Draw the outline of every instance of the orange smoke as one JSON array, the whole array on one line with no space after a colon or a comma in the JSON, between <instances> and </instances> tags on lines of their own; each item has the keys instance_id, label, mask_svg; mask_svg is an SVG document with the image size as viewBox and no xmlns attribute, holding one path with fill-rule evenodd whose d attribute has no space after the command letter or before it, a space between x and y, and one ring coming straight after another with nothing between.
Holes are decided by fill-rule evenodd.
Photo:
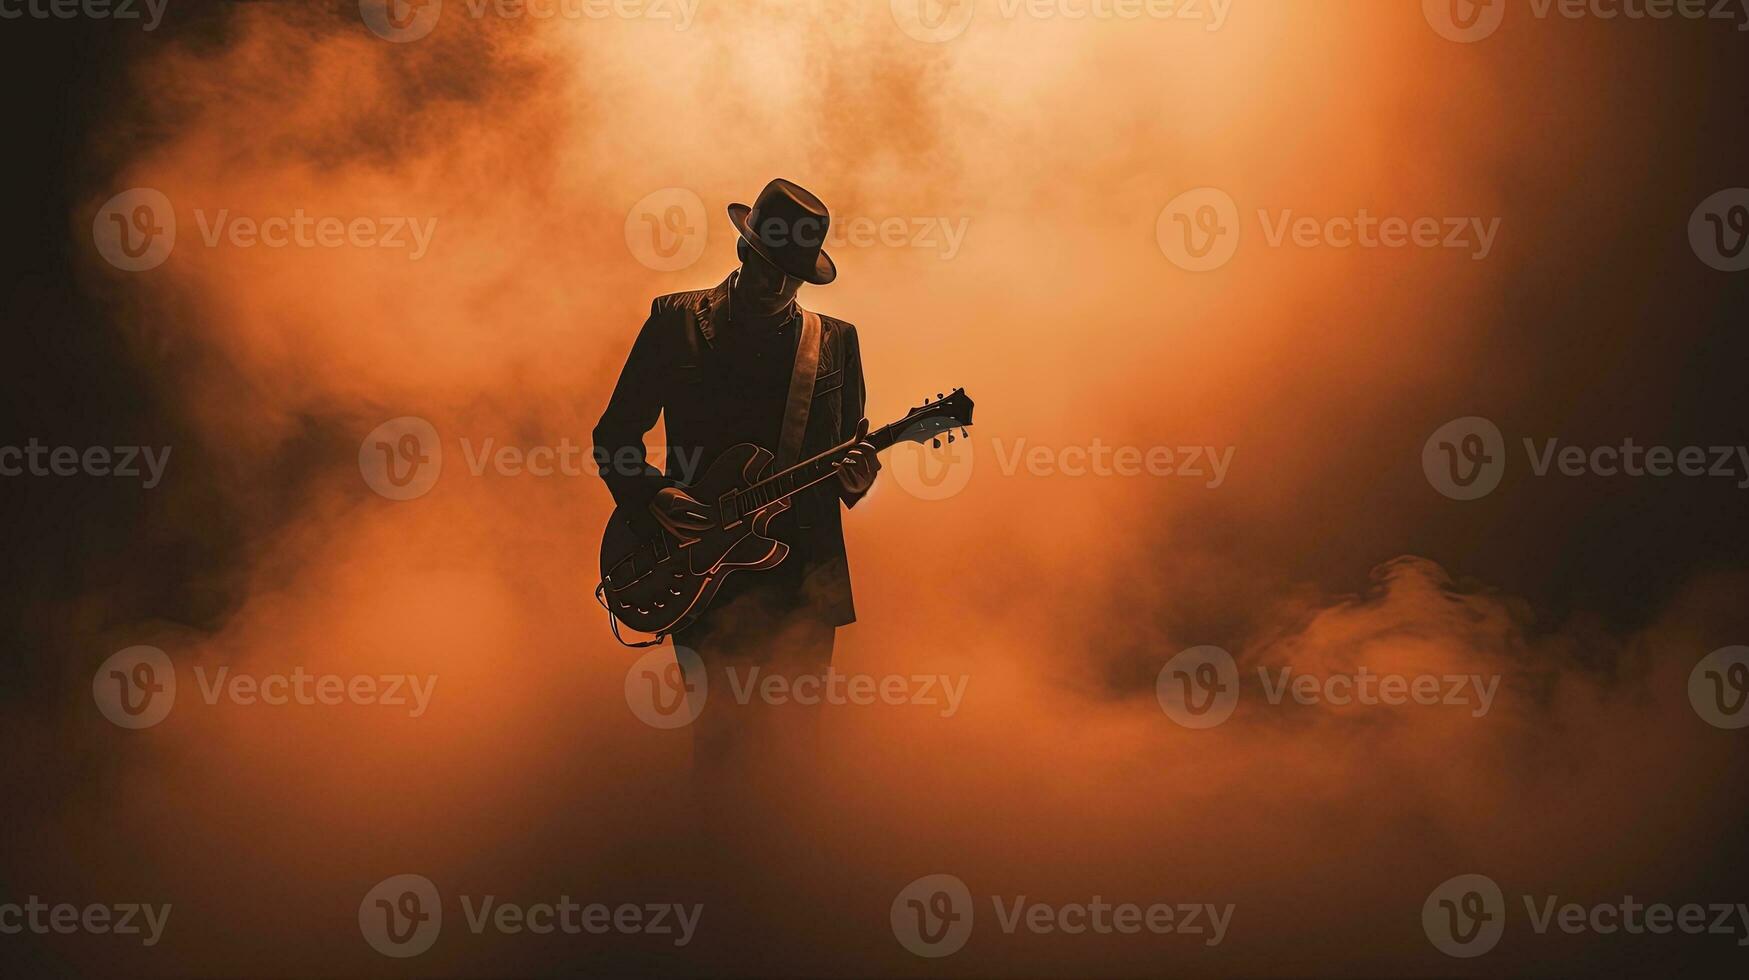
<instances>
[{"instance_id":1,"label":"orange smoke","mask_svg":"<svg viewBox=\"0 0 1749 980\"><path fill-rule=\"evenodd\" d=\"M74 807L49 843L96 834L145 861L189 913L171 972L353 974L387 966L357 938L357 898L386 875L418 870L448 889L521 896L641 894L687 870L671 844L713 816L688 809L686 735L640 725L622 695L628 663L589 596L608 495L593 475L472 472L481 447L584 445L652 295L713 284L734 262L724 208L781 174L819 192L840 221L900 219L934 244L838 244L839 283L802 301L859 324L875 425L961 384L979 403L967 483L944 500L908 492L893 469L846 522L860 622L839 635L839 670L966 677L966 704L951 718L919 705L826 711L828 766L796 774L794 844L751 890L789 937L778 949L703 937L684 969L856 974L934 970L891 941L886 904L906 881L946 870L984 894L1237 903L1232 936L1221 948L1008 937L987 929L949 966L962 973L1308 973L1356 962L1372 973L1451 972L1420 934L1420 901L1445 877L1480 870L1515 888L1609 894L1596 854L1647 893L1680 888L1731 816L1683 774L1742 772L1682 699L1687 668L1741 617L1726 604L1740 579L1698 581L1663 622L1627 637L1539 626L1525 603L1407 553L1421 525L1453 519L1417 471L1419 441L1481 365L1503 257L1533 246L1548 206L1505 188L1501 172L1538 162L1500 108L1520 96L1521 72L1432 35L1416 7L1283 2L1234 9L1224 25L981 18L953 42L926 44L895 30L886 5L707 4L686 31L660 22L473 17L453 1L429 38L389 44L351 19L280 4L237 5L219 42L151 50L135 67L149 117L118 119L104 149L126 160L90 204L131 186L161 190L178 208L179 243L162 268L127 278L92 260L142 366L170 386L202 443L191 451L246 534L247 575L224 583L235 609L215 631L134 626L110 646L155 642L186 669L436 676L428 712L192 704L126 744L104 816ZM1312 675L1355 670L1499 675L1494 710L1267 705L1255 669L1288 665ZM1380 214L1500 217L1494 263L1447 251L1272 247L1257 211L1323 217ZM242 246L205 237L219 217L403 218L433 228L428 248ZM1234 720L1209 732L1179 728L1154 700L1154 676L1173 653L1205 643L1232 651L1245 684ZM357 445L374 426L401 415L427 419L443 439L443 476L418 500L388 501L359 479ZM1244 237L1230 264L1193 275L1164 256L1155 225L1168 200L1207 185L1237 201ZM664 187L696 193L708 224L700 259L674 272L646 268L627 245L628 211ZM1230 448L1225 478L1070 475L1062 448ZM551 971L583 959L564 945L463 937L412 963L418 972ZM1582 143L1604 125L1595 99L1555 90L1563 125ZM1640 160L1594 176L1599 197L1627 189ZM632 945L623 962L663 966L663 949ZM1566 67L1603 72L1608 52L1586 51ZM116 735L96 719L82 737L107 747ZM1306 520L1309 501L1345 521Z\"/></svg>"}]
</instances>

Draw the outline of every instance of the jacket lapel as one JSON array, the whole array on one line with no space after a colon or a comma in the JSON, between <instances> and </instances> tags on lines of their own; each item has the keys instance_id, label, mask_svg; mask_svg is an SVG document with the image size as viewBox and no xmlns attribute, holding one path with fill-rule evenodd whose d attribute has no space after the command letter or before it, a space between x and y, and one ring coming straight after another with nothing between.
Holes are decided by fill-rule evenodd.
<instances>
[{"instance_id":1,"label":"jacket lapel","mask_svg":"<svg viewBox=\"0 0 1749 980\"><path fill-rule=\"evenodd\" d=\"M730 291L735 275L732 271L722 282L705 294L702 307L697 318L697 325L707 344L714 347L715 341L730 312L729 301Z\"/></svg>"}]
</instances>

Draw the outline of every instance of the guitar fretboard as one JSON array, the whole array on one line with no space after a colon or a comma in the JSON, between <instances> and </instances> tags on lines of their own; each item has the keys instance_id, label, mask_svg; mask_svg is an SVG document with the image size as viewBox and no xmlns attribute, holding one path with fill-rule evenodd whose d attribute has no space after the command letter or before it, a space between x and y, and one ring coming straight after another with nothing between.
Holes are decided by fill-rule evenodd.
<instances>
[{"instance_id":1,"label":"guitar fretboard","mask_svg":"<svg viewBox=\"0 0 1749 980\"><path fill-rule=\"evenodd\" d=\"M737 496L746 502L738 509L746 513L782 500L826 479L834 473L834 464L856 443L847 441L748 487ZM884 451L896 442L898 422L869 433L865 439L879 451Z\"/></svg>"}]
</instances>

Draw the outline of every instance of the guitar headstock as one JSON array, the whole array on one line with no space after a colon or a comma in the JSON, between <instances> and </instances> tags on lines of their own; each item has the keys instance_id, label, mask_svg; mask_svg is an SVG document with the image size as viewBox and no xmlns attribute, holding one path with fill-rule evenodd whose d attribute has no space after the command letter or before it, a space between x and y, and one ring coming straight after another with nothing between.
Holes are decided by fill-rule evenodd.
<instances>
[{"instance_id":1,"label":"guitar headstock","mask_svg":"<svg viewBox=\"0 0 1749 980\"><path fill-rule=\"evenodd\" d=\"M962 387L947 395L938 394L933 402L926 398L923 404L910 410L903 419L893 425L896 441L924 442L938 439L942 433L947 433L948 441L953 441L953 430L962 430L973 423L973 402Z\"/></svg>"}]
</instances>

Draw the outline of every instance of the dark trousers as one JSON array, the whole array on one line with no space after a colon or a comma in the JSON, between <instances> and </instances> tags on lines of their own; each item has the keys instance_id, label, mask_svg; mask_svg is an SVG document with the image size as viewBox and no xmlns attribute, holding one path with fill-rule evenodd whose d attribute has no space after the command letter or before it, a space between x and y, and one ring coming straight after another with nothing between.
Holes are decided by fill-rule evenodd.
<instances>
[{"instance_id":1,"label":"dark trousers","mask_svg":"<svg viewBox=\"0 0 1749 980\"><path fill-rule=\"evenodd\" d=\"M823 679L831 663L836 629L808 604L796 602L789 590L745 590L712 608L704 620L672 636L684 671L702 674L706 692L703 710L692 724L694 781L758 782L766 764L782 757L804 758L813 752L817 736L818 705L804 703L817 688L804 678Z\"/></svg>"},{"instance_id":2,"label":"dark trousers","mask_svg":"<svg viewBox=\"0 0 1749 980\"><path fill-rule=\"evenodd\" d=\"M691 798L695 833L689 836L693 870L702 877L701 887L728 921L727 940L741 957L770 951L771 943L796 924L792 900L800 883L792 880L798 842L811 839L818 817L814 777L825 763L819 740L819 704L809 704L831 665L836 627L808 606L798 606L787 589L745 591L712 608L703 622L673 635L677 655L690 688L704 687L703 709L692 722Z\"/></svg>"}]
</instances>

